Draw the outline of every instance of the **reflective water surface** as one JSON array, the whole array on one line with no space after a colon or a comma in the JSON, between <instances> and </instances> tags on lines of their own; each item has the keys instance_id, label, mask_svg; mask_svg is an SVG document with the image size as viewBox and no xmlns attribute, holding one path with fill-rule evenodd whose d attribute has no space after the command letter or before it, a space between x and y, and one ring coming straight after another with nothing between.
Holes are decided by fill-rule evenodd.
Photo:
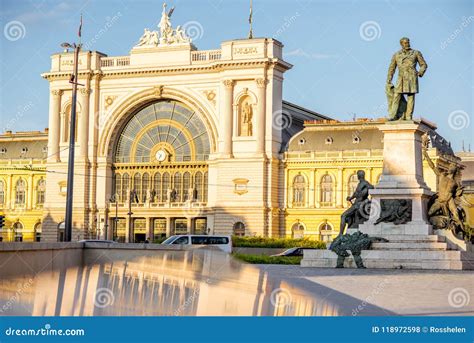
<instances>
[{"instance_id":1,"label":"reflective water surface","mask_svg":"<svg viewBox=\"0 0 474 343\"><path fill-rule=\"evenodd\" d=\"M219 251L200 249L183 251L155 250L84 249L79 258L73 259L67 263L58 263L66 260L66 256L56 255L51 258L56 259L54 268L43 268L17 259L17 269L8 273L0 268L0 273L4 274L0 281L0 315L67 316L128 315L151 316L173 316L242 315L246 316L265 315L307 315L330 316L348 314L337 304L315 294L310 294L288 282L271 278L262 268L237 262L230 256Z\"/></svg>"}]
</instances>

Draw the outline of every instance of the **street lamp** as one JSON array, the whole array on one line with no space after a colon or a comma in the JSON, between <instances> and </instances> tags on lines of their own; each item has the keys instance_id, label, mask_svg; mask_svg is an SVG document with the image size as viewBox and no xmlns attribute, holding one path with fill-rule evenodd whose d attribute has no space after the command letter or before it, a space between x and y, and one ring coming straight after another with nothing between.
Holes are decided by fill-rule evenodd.
<instances>
[{"instance_id":1,"label":"street lamp","mask_svg":"<svg viewBox=\"0 0 474 343\"><path fill-rule=\"evenodd\" d=\"M78 66L79 52L81 48L81 44L75 45L77 44L62 43L61 47L65 49L74 48L74 56L73 73L70 78L69 83L73 84L72 93L72 98L69 133L69 151L68 164L67 187L66 205L65 226L65 241L68 242L72 240L72 223L73 201L74 164L75 146L76 109L77 93Z\"/></svg>"}]
</instances>

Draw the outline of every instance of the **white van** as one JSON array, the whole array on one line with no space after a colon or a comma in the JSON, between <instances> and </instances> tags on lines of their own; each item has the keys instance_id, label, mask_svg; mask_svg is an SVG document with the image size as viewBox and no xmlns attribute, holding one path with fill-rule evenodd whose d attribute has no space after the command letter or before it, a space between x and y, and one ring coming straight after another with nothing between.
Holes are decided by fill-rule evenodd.
<instances>
[{"instance_id":1,"label":"white van","mask_svg":"<svg viewBox=\"0 0 474 343\"><path fill-rule=\"evenodd\" d=\"M170 245L174 244L191 245L210 245L215 246L228 253L232 253L232 241L231 236L227 235L175 235L168 238L160 244Z\"/></svg>"}]
</instances>

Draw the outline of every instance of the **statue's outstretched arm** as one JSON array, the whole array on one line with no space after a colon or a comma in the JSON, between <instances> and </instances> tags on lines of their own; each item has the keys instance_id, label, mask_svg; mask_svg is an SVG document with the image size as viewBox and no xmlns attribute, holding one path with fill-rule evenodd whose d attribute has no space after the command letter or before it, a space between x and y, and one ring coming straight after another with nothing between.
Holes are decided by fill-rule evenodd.
<instances>
[{"instance_id":1,"label":"statue's outstretched arm","mask_svg":"<svg viewBox=\"0 0 474 343\"><path fill-rule=\"evenodd\" d=\"M427 162L430 167L434 172L437 176L441 174L440 173L438 169L433 162L429 156L427 152L427 150L423 149L423 154Z\"/></svg>"}]
</instances>

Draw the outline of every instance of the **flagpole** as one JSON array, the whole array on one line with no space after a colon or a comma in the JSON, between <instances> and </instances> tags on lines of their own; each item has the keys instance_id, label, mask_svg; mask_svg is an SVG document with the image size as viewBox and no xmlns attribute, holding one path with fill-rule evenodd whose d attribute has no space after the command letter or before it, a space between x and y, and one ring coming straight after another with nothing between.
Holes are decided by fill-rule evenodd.
<instances>
[{"instance_id":1,"label":"flagpole","mask_svg":"<svg viewBox=\"0 0 474 343\"><path fill-rule=\"evenodd\" d=\"M250 31L249 29L248 39L253 39L253 32L252 28L253 16L253 2L254 1L250 0L250 10L249 19Z\"/></svg>"}]
</instances>

